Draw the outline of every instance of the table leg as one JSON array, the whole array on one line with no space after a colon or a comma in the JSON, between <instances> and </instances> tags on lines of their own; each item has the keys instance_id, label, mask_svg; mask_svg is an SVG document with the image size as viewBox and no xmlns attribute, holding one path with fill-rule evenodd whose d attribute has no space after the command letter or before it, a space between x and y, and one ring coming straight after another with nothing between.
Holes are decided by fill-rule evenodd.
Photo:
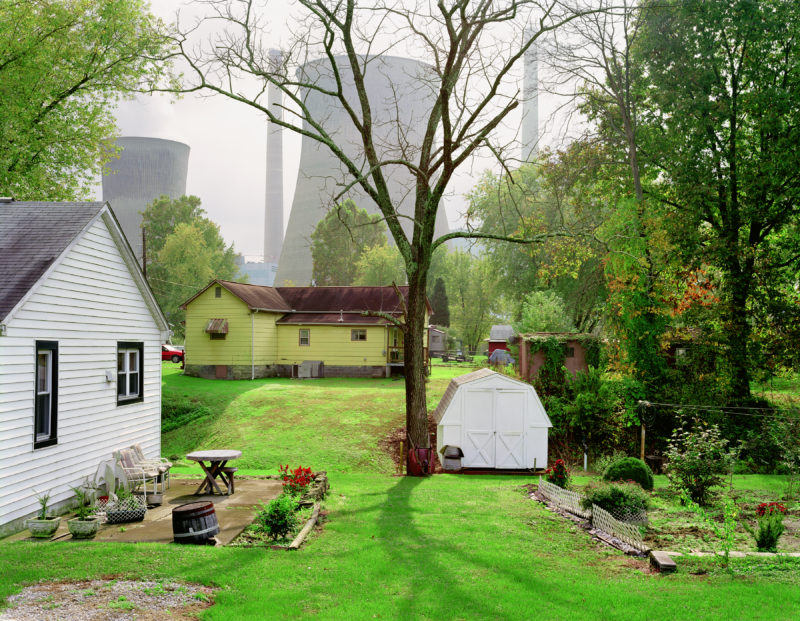
<instances>
[{"instance_id":1,"label":"table leg","mask_svg":"<svg viewBox=\"0 0 800 621\"><path fill-rule=\"evenodd\" d=\"M215 480L216 476L219 474L220 468L224 466L228 460L220 462L210 462L210 466L208 468L203 461L198 461L198 462L206 475L206 479L201 484L195 494L196 495L202 494L207 487L209 493L213 494L214 488L220 495L224 495Z\"/></svg>"}]
</instances>

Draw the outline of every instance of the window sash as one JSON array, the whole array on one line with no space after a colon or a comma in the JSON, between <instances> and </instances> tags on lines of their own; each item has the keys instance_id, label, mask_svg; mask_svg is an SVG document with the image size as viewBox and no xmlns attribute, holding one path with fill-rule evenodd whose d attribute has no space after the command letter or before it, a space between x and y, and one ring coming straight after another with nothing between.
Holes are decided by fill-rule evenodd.
<instances>
[{"instance_id":1,"label":"window sash","mask_svg":"<svg viewBox=\"0 0 800 621\"><path fill-rule=\"evenodd\" d=\"M367 333L366 329L351 329L351 341L367 341Z\"/></svg>"},{"instance_id":2,"label":"window sash","mask_svg":"<svg viewBox=\"0 0 800 621\"><path fill-rule=\"evenodd\" d=\"M34 386L34 422L33 428L34 449L50 446L57 443L57 432L58 354L58 343L54 341L36 341L34 367L35 371Z\"/></svg>"},{"instance_id":3,"label":"window sash","mask_svg":"<svg viewBox=\"0 0 800 621\"><path fill-rule=\"evenodd\" d=\"M127 400L137 398L141 396L141 363L140 350L137 348L119 348L117 358L118 363L117 394L119 400Z\"/></svg>"},{"instance_id":4,"label":"window sash","mask_svg":"<svg viewBox=\"0 0 800 621\"><path fill-rule=\"evenodd\" d=\"M310 329L299 329L299 346L310 346Z\"/></svg>"}]
</instances>

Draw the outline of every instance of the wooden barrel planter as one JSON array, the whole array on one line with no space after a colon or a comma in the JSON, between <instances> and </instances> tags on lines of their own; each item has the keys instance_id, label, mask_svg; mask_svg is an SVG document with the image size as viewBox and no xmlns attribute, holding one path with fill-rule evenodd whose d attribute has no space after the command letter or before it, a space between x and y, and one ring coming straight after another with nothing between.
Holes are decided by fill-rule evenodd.
<instances>
[{"instance_id":1,"label":"wooden barrel planter","mask_svg":"<svg viewBox=\"0 0 800 621\"><path fill-rule=\"evenodd\" d=\"M220 531L213 502L204 501L185 504L174 508L172 512L173 535L175 543L192 544L208 544L213 538Z\"/></svg>"}]
</instances>

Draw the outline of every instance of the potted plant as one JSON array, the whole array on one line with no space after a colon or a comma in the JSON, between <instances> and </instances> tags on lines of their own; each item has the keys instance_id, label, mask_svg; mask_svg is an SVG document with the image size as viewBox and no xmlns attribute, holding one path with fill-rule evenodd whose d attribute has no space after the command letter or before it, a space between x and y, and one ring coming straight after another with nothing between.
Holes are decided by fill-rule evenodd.
<instances>
[{"instance_id":1,"label":"potted plant","mask_svg":"<svg viewBox=\"0 0 800 621\"><path fill-rule=\"evenodd\" d=\"M110 524L141 521L145 518L146 508L143 498L135 495L130 491L124 488L120 488L116 493L115 497L109 500L106 506L106 521Z\"/></svg>"},{"instance_id":2,"label":"potted plant","mask_svg":"<svg viewBox=\"0 0 800 621\"><path fill-rule=\"evenodd\" d=\"M100 522L99 518L94 515L96 509L92 505L91 495L87 489L81 485L77 487L71 487L74 493L78 503L76 510L76 517L68 520L68 528L73 537L77 539L93 538L96 534L98 530Z\"/></svg>"},{"instance_id":3,"label":"potted plant","mask_svg":"<svg viewBox=\"0 0 800 621\"><path fill-rule=\"evenodd\" d=\"M35 518L28 519L25 524L34 538L50 538L55 532L60 524L60 517L48 517L49 503L51 492L49 491L42 494L35 494L40 505L40 509Z\"/></svg>"}]
</instances>

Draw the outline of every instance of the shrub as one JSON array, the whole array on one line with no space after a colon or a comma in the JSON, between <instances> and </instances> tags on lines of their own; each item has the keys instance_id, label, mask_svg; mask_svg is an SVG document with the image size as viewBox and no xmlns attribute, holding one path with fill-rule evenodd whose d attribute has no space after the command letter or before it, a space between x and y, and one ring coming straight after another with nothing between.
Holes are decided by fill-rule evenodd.
<instances>
[{"instance_id":1,"label":"shrub","mask_svg":"<svg viewBox=\"0 0 800 621\"><path fill-rule=\"evenodd\" d=\"M297 502L293 496L284 494L274 499L267 505L262 504L262 509L256 513L256 522L260 530L268 533L273 540L284 537L291 532L296 525L297 521L296 511L298 506Z\"/></svg>"},{"instance_id":2,"label":"shrub","mask_svg":"<svg viewBox=\"0 0 800 621\"><path fill-rule=\"evenodd\" d=\"M742 523L748 531L755 537L758 551L776 552L778 540L784 531L783 520L787 510L785 506L777 502L761 503L757 508L756 512L758 523L758 532L754 532L746 523Z\"/></svg>"},{"instance_id":3,"label":"shrub","mask_svg":"<svg viewBox=\"0 0 800 621\"><path fill-rule=\"evenodd\" d=\"M653 475L649 466L639 459L632 457L626 457L611 464L605 472L603 476L604 480L609 481L633 481L637 483L644 489L650 491L653 489Z\"/></svg>"},{"instance_id":4,"label":"shrub","mask_svg":"<svg viewBox=\"0 0 800 621\"><path fill-rule=\"evenodd\" d=\"M594 504L616 516L620 516L633 513L640 513L647 510L649 503L649 497L637 483L596 481L589 484L584 491L584 496L581 501L581 506L585 509L589 509Z\"/></svg>"},{"instance_id":5,"label":"shrub","mask_svg":"<svg viewBox=\"0 0 800 621\"><path fill-rule=\"evenodd\" d=\"M290 470L288 464L279 466L283 481L283 492L293 495L302 495L310 484L313 478L311 468L305 468L299 465L295 470Z\"/></svg>"},{"instance_id":6,"label":"shrub","mask_svg":"<svg viewBox=\"0 0 800 621\"><path fill-rule=\"evenodd\" d=\"M569 472L563 459L558 459L551 468L548 468L545 472L547 481L562 488L567 489L569 482Z\"/></svg>"},{"instance_id":7,"label":"shrub","mask_svg":"<svg viewBox=\"0 0 800 621\"><path fill-rule=\"evenodd\" d=\"M595 471L602 476L611 465L619 461L627 456L624 452L615 449L612 454L602 455L595 460L593 466Z\"/></svg>"},{"instance_id":8,"label":"shrub","mask_svg":"<svg viewBox=\"0 0 800 621\"><path fill-rule=\"evenodd\" d=\"M722 437L718 426L696 421L693 429L688 430L684 424L674 431L667 448L666 455L669 461L666 472L671 484L679 493L683 488L687 491L692 501L702 506L707 505L710 499L710 488L723 483L723 475L727 473L733 462L733 454L726 450L728 441Z\"/></svg>"}]
</instances>

